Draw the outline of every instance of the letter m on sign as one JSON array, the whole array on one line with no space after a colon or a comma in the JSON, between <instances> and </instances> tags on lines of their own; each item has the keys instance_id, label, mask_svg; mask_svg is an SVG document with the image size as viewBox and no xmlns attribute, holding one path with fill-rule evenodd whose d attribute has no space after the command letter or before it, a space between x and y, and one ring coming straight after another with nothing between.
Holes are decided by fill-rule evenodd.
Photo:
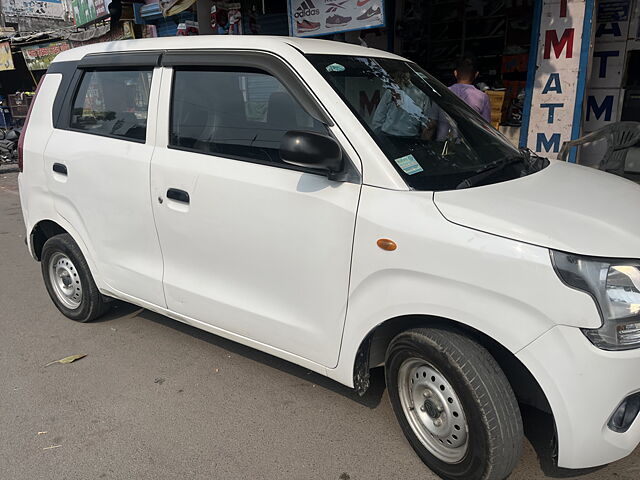
<instances>
[{"instance_id":1,"label":"letter m on sign","mask_svg":"<svg viewBox=\"0 0 640 480\"><path fill-rule=\"evenodd\" d=\"M543 59L550 59L551 55L551 50L553 47L555 58L560 58L562 51L566 48L566 58L572 58L573 54L574 32L573 27L565 30L560 39L558 39L556 30L547 30L545 34L544 55Z\"/></svg>"},{"instance_id":2,"label":"letter m on sign","mask_svg":"<svg viewBox=\"0 0 640 480\"><path fill-rule=\"evenodd\" d=\"M537 133L536 142L536 152L542 152L544 147L544 151L558 153L560 149L560 140L561 138L560 133L555 133L551 135L548 139L544 133Z\"/></svg>"}]
</instances>

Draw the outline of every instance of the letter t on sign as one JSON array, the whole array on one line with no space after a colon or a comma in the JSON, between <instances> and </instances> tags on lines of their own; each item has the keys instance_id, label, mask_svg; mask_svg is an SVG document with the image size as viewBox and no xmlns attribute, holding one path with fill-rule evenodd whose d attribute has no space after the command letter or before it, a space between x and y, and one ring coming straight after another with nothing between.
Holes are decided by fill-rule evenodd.
<instances>
[{"instance_id":1,"label":"letter t on sign","mask_svg":"<svg viewBox=\"0 0 640 480\"><path fill-rule=\"evenodd\" d=\"M548 119L547 123L551 124L554 123L554 119L555 109L564 107L564 103L543 103L539 105L542 108L548 108Z\"/></svg>"},{"instance_id":2,"label":"letter t on sign","mask_svg":"<svg viewBox=\"0 0 640 480\"><path fill-rule=\"evenodd\" d=\"M560 16L561 18L565 18L567 15L567 6L568 0L561 0L560 5Z\"/></svg>"}]
</instances>

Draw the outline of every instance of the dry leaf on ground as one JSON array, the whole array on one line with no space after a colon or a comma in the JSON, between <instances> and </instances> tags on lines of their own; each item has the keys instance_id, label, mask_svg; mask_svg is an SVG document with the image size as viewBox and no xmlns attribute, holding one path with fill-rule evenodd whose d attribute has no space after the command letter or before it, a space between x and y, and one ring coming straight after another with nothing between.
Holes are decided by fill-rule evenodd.
<instances>
[{"instance_id":1,"label":"dry leaf on ground","mask_svg":"<svg viewBox=\"0 0 640 480\"><path fill-rule=\"evenodd\" d=\"M71 363L75 361L85 357L87 355L85 354L76 354L78 355L73 355L63 358L59 360L53 361L45 365L45 367L47 367L56 363L65 364Z\"/></svg>"}]
</instances>

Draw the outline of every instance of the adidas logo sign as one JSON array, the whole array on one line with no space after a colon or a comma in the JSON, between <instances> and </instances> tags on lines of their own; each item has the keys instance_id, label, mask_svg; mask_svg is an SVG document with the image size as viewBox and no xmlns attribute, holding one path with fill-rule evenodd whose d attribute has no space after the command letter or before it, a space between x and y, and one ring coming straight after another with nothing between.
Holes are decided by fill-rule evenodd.
<instances>
[{"instance_id":1,"label":"adidas logo sign","mask_svg":"<svg viewBox=\"0 0 640 480\"><path fill-rule=\"evenodd\" d=\"M298 7L295 12L294 15L295 18L301 18L305 17L320 14L319 9L315 7L315 6L311 0L304 0Z\"/></svg>"}]
</instances>

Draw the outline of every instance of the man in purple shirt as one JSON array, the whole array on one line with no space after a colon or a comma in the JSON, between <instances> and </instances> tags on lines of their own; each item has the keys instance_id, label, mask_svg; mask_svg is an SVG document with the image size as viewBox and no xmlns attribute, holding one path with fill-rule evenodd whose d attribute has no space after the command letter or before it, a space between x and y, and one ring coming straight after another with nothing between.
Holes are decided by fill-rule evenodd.
<instances>
[{"instance_id":1,"label":"man in purple shirt","mask_svg":"<svg viewBox=\"0 0 640 480\"><path fill-rule=\"evenodd\" d=\"M479 72L474 61L470 58L463 58L458 63L454 73L457 83L451 86L450 90L480 114L483 118L489 122L491 121L491 109L489 97L483 92L477 89L473 84L477 77Z\"/></svg>"}]
</instances>

